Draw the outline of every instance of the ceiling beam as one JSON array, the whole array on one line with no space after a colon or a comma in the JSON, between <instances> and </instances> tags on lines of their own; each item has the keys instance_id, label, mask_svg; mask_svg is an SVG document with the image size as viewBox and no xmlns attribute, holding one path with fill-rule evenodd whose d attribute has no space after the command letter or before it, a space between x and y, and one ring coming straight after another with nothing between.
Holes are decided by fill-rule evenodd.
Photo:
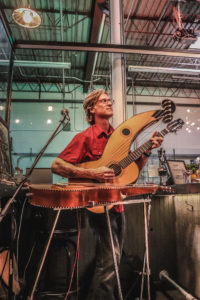
<instances>
[{"instance_id":1,"label":"ceiling beam","mask_svg":"<svg viewBox=\"0 0 200 300\"><path fill-rule=\"evenodd\" d=\"M95 0L94 3L92 21L90 35L89 43L97 43L98 39L99 30L101 22L102 17L102 13L99 8L98 5L98 3L102 3L105 1L103 0ZM92 76L93 66L95 62L95 52L88 52L87 55L86 62L85 73L84 77L86 81L90 81ZM83 87L83 92L86 93L87 93L89 85L89 82L86 82Z\"/></svg>"},{"instance_id":2,"label":"ceiling beam","mask_svg":"<svg viewBox=\"0 0 200 300\"><path fill-rule=\"evenodd\" d=\"M179 57L194 58L200 58L200 51L196 50L190 50L180 49L177 51L176 49L166 48L141 47L138 46L128 45L102 44L88 43L81 43L63 42L41 41L28 41L18 40L15 44L15 49L27 49L50 50L54 50L77 51L84 51L99 52L114 53L137 54L167 56Z\"/></svg>"}]
</instances>

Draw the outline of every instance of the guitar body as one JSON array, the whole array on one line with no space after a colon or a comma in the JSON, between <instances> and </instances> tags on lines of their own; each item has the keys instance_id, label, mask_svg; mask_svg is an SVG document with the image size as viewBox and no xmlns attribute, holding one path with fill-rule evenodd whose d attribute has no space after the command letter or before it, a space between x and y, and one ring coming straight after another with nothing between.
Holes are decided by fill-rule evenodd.
<instances>
[{"instance_id":1,"label":"guitar body","mask_svg":"<svg viewBox=\"0 0 200 300\"><path fill-rule=\"evenodd\" d=\"M135 115L117 127L110 137L107 144L105 148L102 156L99 160L87 162L79 164L79 166L87 169L96 168L103 166L109 167L113 164L116 164L124 158L129 154L131 144L133 141L141 131L158 121L155 115L158 111L154 110ZM128 166L122 170L120 174L116 176L113 183L116 184L127 184L132 183L136 181L139 175L139 170L137 165L134 161Z\"/></svg>"}]
</instances>

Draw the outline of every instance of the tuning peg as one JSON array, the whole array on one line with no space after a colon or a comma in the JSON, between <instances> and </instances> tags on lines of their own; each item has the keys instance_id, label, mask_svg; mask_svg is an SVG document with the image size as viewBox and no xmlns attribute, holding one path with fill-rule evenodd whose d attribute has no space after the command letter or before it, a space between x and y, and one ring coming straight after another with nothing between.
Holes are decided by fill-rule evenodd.
<instances>
[{"instance_id":1,"label":"tuning peg","mask_svg":"<svg viewBox=\"0 0 200 300\"><path fill-rule=\"evenodd\" d=\"M173 117L172 115L176 109L176 106L172 100L168 99L164 99L162 102L162 106L164 110L164 114L163 121L165 123L170 123L168 122L172 121Z\"/></svg>"}]
</instances>

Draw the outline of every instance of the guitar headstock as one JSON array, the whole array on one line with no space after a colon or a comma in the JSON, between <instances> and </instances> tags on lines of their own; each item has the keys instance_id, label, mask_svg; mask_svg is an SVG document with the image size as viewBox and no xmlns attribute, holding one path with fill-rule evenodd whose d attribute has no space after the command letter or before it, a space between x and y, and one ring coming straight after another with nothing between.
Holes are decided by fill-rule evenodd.
<instances>
[{"instance_id":1,"label":"guitar headstock","mask_svg":"<svg viewBox=\"0 0 200 300\"><path fill-rule=\"evenodd\" d=\"M182 128L184 124L184 121L183 120L179 118L180 119L177 119L171 122L167 125L167 129L171 132L176 132L177 130Z\"/></svg>"}]
</instances>

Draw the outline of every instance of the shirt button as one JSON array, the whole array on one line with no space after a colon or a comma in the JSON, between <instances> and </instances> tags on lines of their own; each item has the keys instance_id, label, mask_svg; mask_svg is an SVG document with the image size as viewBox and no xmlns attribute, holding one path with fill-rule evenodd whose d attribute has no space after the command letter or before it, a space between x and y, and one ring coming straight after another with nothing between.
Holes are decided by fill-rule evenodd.
<instances>
[{"instance_id":1,"label":"shirt button","mask_svg":"<svg viewBox=\"0 0 200 300\"><path fill-rule=\"evenodd\" d=\"M98 153L101 154L101 152Z\"/></svg>"}]
</instances>

